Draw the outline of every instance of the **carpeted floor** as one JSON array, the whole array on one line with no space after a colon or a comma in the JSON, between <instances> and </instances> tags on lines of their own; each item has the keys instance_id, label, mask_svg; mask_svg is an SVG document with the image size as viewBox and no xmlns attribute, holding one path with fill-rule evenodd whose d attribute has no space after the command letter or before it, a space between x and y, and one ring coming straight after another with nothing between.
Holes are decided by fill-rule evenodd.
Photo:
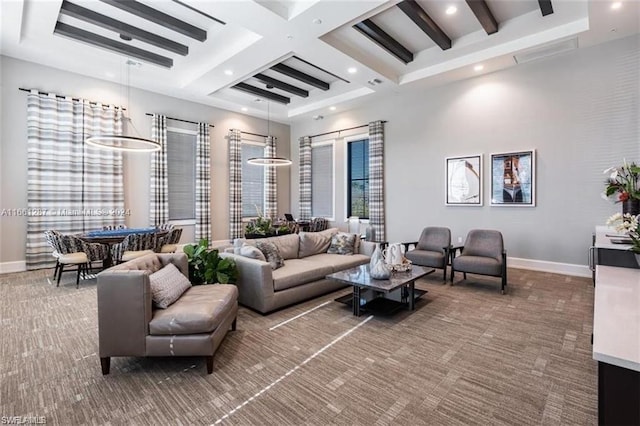
<instances>
[{"instance_id":1,"label":"carpeted floor","mask_svg":"<svg viewBox=\"0 0 640 426\"><path fill-rule=\"evenodd\" d=\"M273 330L269 328L350 291L346 289L264 316L241 307L236 332L230 332L216 356L213 375L207 375L203 358L112 358L111 375L102 377L97 352L96 279L84 281L76 290L74 273L66 274L59 289L50 283L51 270L0 275L0 416L44 416L47 424L160 424L299 425L362 425L565 424L588 425L597 423L596 363L592 359L591 342L594 288L590 279L511 269L507 295L500 296L498 279L469 276L470 280L443 285L439 273L418 281L417 288L429 290L413 312L403 311L389 317L353 317L347 307L333 301Z\"/></svg>"}]
</instances>

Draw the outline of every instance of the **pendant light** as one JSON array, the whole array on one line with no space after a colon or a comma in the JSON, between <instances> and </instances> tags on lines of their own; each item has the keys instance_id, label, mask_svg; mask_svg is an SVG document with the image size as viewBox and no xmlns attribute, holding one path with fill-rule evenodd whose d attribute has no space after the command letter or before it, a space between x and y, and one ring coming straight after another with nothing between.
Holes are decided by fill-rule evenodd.
<instances>
[{"instance_id":1,"label":"pendant light","mask_svg":"<svg viewBox=\"0 0 640 426\"><path fill-rule=\"evenodd\" d=\"M291 160L281 157L255 157L247 160L247 164L257 165L265 167L287 166L292 164ZM267 132L267 137L272 137L270 134L270 105L267 100L267 111L268 115Z\"/></svg>"},{"instance_id":2,"label":"pendant light","mask_svg":"<svg viewBox=\"0 0 640 426\"><path fill-rule=\"evenodd\" d=\"M140 136L131 119L124 114L129 111L130 87L130 70L132 66L138 66L141 64L129 59L125 62L127 66L127 80L126 84L127 102L127 109L122 113L123 135L112 134L98 135L91 136L85 140L87 144L98 148L117 151L136 152L151 152L160 150L160 146L159 142L144 138Z\"/></svg>"}]
</instances>

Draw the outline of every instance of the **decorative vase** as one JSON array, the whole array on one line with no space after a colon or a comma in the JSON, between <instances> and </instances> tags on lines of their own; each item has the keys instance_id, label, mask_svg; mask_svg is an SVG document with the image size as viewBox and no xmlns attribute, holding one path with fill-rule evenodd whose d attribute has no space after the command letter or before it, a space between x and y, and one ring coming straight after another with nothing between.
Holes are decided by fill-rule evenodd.
<instances>
[{"instance_id":1,"label":"decorative vase","mask_svg":"<svg viewBox=\"0 0 640 426\"><path fill-rule=\"evenodd\" d=\"M636 215L640 214L640 199L634 198L630 198L622 202L622 204L623 214L624 214L628 213L632 215Z\"/></svg>"},{"instance_id":2,"label":"decorative vase","mask_svg":"<svg viewBox=\"0 0 640 426\"><path fill-rule=\"evenodd\" d=\"M387 267L385 260L379 245L376 245L376 247L373 254L372 254L369 266L369 273L371 278L376 279L387 279L391 276L391 271Z\"/></svg>"}]
</instances>

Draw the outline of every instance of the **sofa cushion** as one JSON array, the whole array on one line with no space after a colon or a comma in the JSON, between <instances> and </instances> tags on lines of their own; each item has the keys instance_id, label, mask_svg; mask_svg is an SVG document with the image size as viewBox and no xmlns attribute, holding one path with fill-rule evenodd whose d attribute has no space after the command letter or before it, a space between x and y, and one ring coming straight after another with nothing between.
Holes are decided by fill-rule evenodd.
<instances>
[{"instance_id":1,"label":"sofa cushion","mask_svg":"<svg viewBox=\"0 0 640 426\"><path fill-rule=\"evenodd\" d=\"M319 280L324 278L327 275L333 272L333 268L329 265L324 264L313 256L302 259L293 259L287 260L285 266L273 271L272 275L273 279L274 291L278 291Z\"/></svg>"},{"instance_id":2,"label":"sofa cushion","mask_svg":"<svg viewBox=\"0 0 640 426\"><path fill-rule=\"evenodd\" d=\"M355 245L356 235L341 232L331 237L331 243L327 251L329 254L352 255L355 253Z\"/></svg>"},{"instance_id":3,"label":"sofa cushion","mask_svg":"<svg viewBox=\"0 0 640 426\"><path fill-rule=\"evenodd\" d=\"M284 260L280 253L278 247L274 243L267 241L261 240L256 243L256 247L261 251L273 270L275 270L283 266L284 266Z\"/></svg>"},{"instance_id":4,"label":"sofa cushion","mask_svg":"<svg viewBox=\"0 0 640 426\"><path fill-rule=\"evenodd\" d=\"M172 305L168 309L154 311L152 319L149 324L149 332L153 335L178 335L202 333L208 333L216 329L227 315L234 307L238 297L237 286L221 284L192 286Z\"/></svg>"},{"instance_id":5,"label":"sofa cushion","mask_svg":"<svg viewBox=\"0 0 640 426\"><path fill-rule=\"evenodd\" d=\"M496 259L482 256L462 255L453 259L453 266L456 270L486 275L500 276L502 272L502 263Z\"/></svg>"},{"instance_id":6,"label":"sofa cushion","mask_svg":"<svg viewBox=\"0 0 640 426\"><path fill-rule=\"evenodd\" d=\"M333 236L338 233L338 228L332 228L318 232L299 232L299 249L298 258L303 258L320 253L326 253L329 248Z\"/></svg>"},{"instance_id":7,"label":"sofa cushion","mask_svg":"<svg viewBox=\"0 0 640 426\"><path fill-rule=\"evenodd\" d=\"M355 254L351 256L347 256L336 254L322 253L324 254L319 254L313 257L314 262L319 262L324 265L330 266L332 270L330 273L336 272L353 267L369 263L371 257L360 254Z\"/></svg>"},{"instance_id":8,"label":"sofa cushion","mask_svg":"<svg viewBox=\"0 0 640 426\"><path fill-rule=\"evenodd\" d=\"M258 242L269 242L274 244L278 249L283 259L293 259L298 257L299 245L299 239L297 234L289 234L287 235L257 239L248 239L243 242L256 247Z\"/></svg>"},{"instance_id":9,"label":"sofa cushion","mask_svg":"<svg viewBox=\"0 0 640 426\"><path fill-rule=\"evenodd\" d=\"M191 284L185 275L180 272L175 265L169 263L158 271L149 275L150 286L152 294L152 300L158 308L165 309L178 300L185 291L191 287Z\"/></svg>"}]
</instances>

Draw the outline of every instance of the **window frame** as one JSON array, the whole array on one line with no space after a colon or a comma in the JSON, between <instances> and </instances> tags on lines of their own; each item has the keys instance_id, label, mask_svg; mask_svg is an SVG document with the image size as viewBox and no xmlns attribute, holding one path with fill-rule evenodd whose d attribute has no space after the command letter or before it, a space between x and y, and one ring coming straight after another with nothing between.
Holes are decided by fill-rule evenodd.
<instances>
[{"instance_id":1,"label":"window frame","mask_svg":"<svg viewBox=\"0 0 640 426\"><path fill-rule=\"evenodd\" d=\"M169 139L168 132L187 134L194 136L194 145L198 144L197 143L197 137L198 133L196 130L192 130L169 126L166 127L167 135L167 144L169 144ZM175 225L182 226L196 225L196 219L195 217L192 219L179 219L173 220L169 219L168 223ZM194 161L192 167L195 169L197 162L197 147L196 145ZM168 184L168 176L169 160L167 154L167 186ZM195 192L195 177L194 179L194 194ZM194 217L195 215L195 201L194 203Z\"/></svg>"},{"instance_id":2,"label":"window frame","mask_svg":"<svg viewBox=\"0 0 640 426\"><path fill-rule=\"evenodd\" d=\"M346 221L349 217L349 175L349 143L356 142L365 139L369 142L370 140L370 136L368 132L366 133L362 133L355 135L346 137L343 139L344 143L344 215ZM369 223L369 218L360 218L360 222L365 224Z\"/></svg>"},{"instance_id":3,"label":"window frame","mask_svg":"<svg viewBox=\"0 0 640 426\"><path fill-rule=\"evenodd\" d=\"M241 139L241 147L245 145L259 146L263 148L263 154L260 156L264 156L264 149L266 146L266 142L246 139ZM255 216L244 216L243 214L244 210L243 201L241 198L241 222L245 223L249 222L258 218L257 211ZM262 211L264 209L264 204L265 197L264 186L264 171L262 179L263 186L263 201L261 206L259 206ZM244 181L244 176L242 175L242 171L247 164L248 163L241 163L241 185ZM264 166L252 166L255 167L260 167L264 170ZM265 212L263 211L263 216Z\"/></svg>"},{"instance_id":4,"label":"window frame","mask_svg":"<svg viewBox=\"0 0 640 426\"><path fill-rule=\"evenodd\" d=\"M320 147L330 145L332 146L332 169L331 173L332 183L332 195L331 200L332 204L331 209L331 217L325 218L330 221L335 221L336 211L336 139L330 139L311 143L312 152L314 147ZM312 215L314 218L313 205L313 201L312 204ZM313 161L312 166L311 174L313 177ZM313 189L312 191L312 198L313 196ZM312 183L312 189L313 187L313 181Z\"/></svg>"}]
</instances>

